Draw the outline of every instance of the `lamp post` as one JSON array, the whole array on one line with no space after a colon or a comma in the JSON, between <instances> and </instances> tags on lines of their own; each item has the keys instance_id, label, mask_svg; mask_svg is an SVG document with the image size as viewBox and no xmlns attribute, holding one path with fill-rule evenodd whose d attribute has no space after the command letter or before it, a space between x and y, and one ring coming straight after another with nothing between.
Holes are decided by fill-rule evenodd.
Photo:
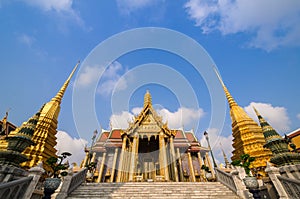
<instances>
[{"instance_id":1,"label":"lamp post","mask_svg":"<svg viewBox=\"0 0 300 199\"><path fill-rule=\"evenodd\" d=\"M93 148L94 142L98 132L97 131L96 129L93 133L92 140L92 142L89 154L89 161L88 161L90 164L93 154L92 150Z\"/></svg>"},{"instance_id":2,"label":"lamp post","mask_svg":"<svg viewBox=\"0 0 300 199\"><path fill-rule=\"evenodd\" d=\"M209 149L211 153L212 158L214 166L214 168L217 168L217 165L215 161L211 147L209 141L209 140L208 134L205 130L204 135L208 144Z\"/></svg>"}]
</instances>

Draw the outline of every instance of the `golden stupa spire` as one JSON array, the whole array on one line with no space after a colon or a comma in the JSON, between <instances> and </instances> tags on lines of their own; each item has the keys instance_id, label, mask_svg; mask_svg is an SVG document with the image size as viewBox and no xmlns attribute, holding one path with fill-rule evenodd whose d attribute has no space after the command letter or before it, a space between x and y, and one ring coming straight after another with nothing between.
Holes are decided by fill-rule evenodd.
<instances>
[{"instance_id":1,"label":"golden stupa spire","mask_svg":"<svg viewBox=\"0 0 300 199\"><path fill-rule=\"evenodd\" d=\"M54 98L53 98L47 103L42 108L38 122L32 138L36 145L29 147L23 152L29 159L29 161L22 163L21 167L22 166L26 168L30 168L37 165L40 162L44 162L50 157L56 157L57 150L54 148L57 144L56 139L57 127L61 101L69 83L77 68L80 62L78 62L69 76L59 91ZM44 164L44 169L48 170L47 166L48 165Z\"/></svg>"},{"instance_id":2,"label":"golden stupa spire","mask_svg":"<svg viewBox=\"0 0 300 199\"><path fill-rule=\"evenodd\" d=\"M233 148L234 148L231 159L234 160L240 159L240 155L244 154L248 154L252 157L255 157L255 160L252 165L252 168L255 168L259 170L261 175L265 176L264 169L266 166L266 162L270 160L271 155L271 151L263 147L266 142L265 141L264 136L260 127L252 118L248 116L244 109L237 104L229 92L221 78L216 68L213 67L215 72L221 83L223 87L230 109L230 113L232 124Z\"/></svg>"},{"instance_id":3,"label":"golden stupa spire","mask_svg":"<svg viewBox=\"0 0 300 199\"><path fill-rule=\"evenodd\" d=\"M238 106L238 105L235 101L233 97L231 95L224 83L220 75L215 66L213 66L215 72L219 80L222 85L224 91L229 104L230 108L234 106Z\"/></svg>"},{"instance_id":4,"label":"golden stupa spire","mask_svg":"<svg viewBox=\"0 0 300 199\"><path fill-rule=\"evenodd\" d=\"M61 103L61 101L66 90L70 81L70 80L74 74L77 68L80 63L80 61L78 61L76 65L66 81L65 82L55 97L51 99L53 100L50 101L56 101L60 103Z\"/></svg>"},{"instance_id":5,"label":"golden stupa spire","mask_svg":"<svg viewBox=\"0 0 300 199\"><path fill-rule=\"evenodd\" d=\"M144 107L146 107L148 105L152 106L152 98L150 93L149 90L147 90L145 95L144 98Z\"/></svg>"}]
</instances>

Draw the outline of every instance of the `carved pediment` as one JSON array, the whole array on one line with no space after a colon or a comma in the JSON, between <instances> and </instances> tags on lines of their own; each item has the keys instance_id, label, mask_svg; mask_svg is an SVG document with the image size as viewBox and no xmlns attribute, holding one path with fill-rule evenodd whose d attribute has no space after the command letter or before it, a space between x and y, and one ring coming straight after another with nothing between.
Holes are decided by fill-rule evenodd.
<instances>
[{"instance_id":1,"label":"carved pediment","mask_svg":"<svg viewBox=\"0 0 300 199\"><path fill-rule=\"evenodd\" d=\"M172 133L167 126L167 124L162 123L162 117L158 115L152 106L152 102L150 94L148 90L145 95L144 106L140 114L134 117L135 121L129 124L129 127L126 132L128 135L136 132L143 135L148 134L157 134L163 131L166 135L170 136Z\"/></svg>"}]
</instances>

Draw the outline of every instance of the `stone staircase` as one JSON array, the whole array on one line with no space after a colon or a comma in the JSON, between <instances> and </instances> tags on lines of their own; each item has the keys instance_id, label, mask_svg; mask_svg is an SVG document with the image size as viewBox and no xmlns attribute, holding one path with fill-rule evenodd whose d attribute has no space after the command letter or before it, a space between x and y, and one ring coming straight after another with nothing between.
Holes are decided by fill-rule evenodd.
<instances>
[{"instance_id":1,"label":"stone staircase","mask_svg":"<svg viewBox=\"0 0 300 199\"><path fill-rule=\"evenodd\" d=\"M240 199L237 195L230 190L219 182L154 182L138 182L134 183L85 183L72 192L68 199L81 199L85 198L94 199L133 199L131 198L138 199L136 198L144 199L148 198L155 199L188 199L192 198L205 199L211 198L220 199Z\"/></svg>"}]
</instances>

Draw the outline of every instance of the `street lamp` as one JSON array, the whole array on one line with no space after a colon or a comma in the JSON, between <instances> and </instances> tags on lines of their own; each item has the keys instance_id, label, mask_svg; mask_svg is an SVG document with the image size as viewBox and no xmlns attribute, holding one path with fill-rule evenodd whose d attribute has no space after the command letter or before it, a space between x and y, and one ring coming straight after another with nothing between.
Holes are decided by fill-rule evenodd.
<instances>
[{"instance_id":1,"label":"street lamp","mask_svg":"<svg viewBox=\"0 0 300 199\"><path fill-rule=\"evenodd\" d=\"M98 132L97 131L96 129L93 133L92 140L92 142L89 154L89 161L88 161L90 164L93 154L92 150L93 148L94 142Z\"/></svg>"},{"instance_id":2,"label":"street lamp","mask_svg":"<svg viewBox=\"0 0 300 199\"><path fill-rule=\"evenodd\" d=\"M217 165L214 158L212 150L210 146L208 134L205 130L204 135L207 141L209 149L211 153L212 158L214 166L214 168L217 168Z\"/></svg>"}]
</instances>

